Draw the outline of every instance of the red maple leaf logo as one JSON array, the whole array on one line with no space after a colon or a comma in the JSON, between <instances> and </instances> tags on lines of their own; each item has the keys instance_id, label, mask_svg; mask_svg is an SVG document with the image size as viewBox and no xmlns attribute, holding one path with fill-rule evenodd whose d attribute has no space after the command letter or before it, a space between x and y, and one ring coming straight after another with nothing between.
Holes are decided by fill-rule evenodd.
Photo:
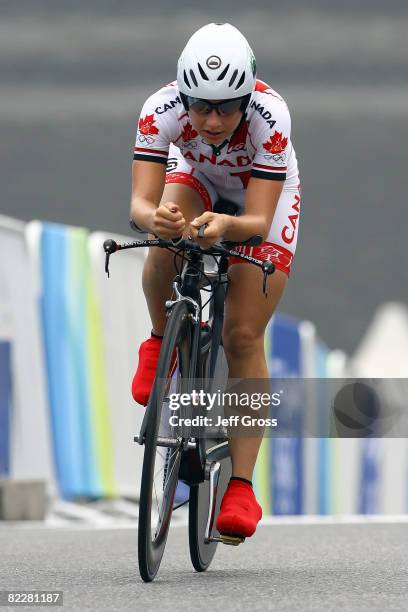
<instances>
[{"instance_id":1,"label":"red maple leaf logo","mask_svg":"<svg viewBox=\"0 0 408 612\"><path fill-rule=\"evenodd\" d=\"M150 114L152 115L146 115L146 117L139 120L139 122L138 126L139 130L143 135L147 135L158 134L159 132L158 128L154 125L154 114Z\"/></svg>"},{"instance_id":2,"label":"red maple leaf logo","mask_svg":"<svg viewBox=\"0 0 408 612\"><path fill-rule=\"evenodd\" d=\"M283 138L282 133L275 131L268 141L263 144L264 149L271 153L279 153L283 152L287 145L288 141L287 137Z\"/></svg>"},{"instance_id":3,"label":"red maple leaf logo","mask_svg":"<svg viewBox=\"0 0 408 612\"><path fill-rule=\"evenodd\" d=\"M184 127L182 133L182 137L183 141L188 141L194 139L197 135L198 137L198 133L197 131L193 129L192 125L188 122Z\"/></svg>"}]
</instances>

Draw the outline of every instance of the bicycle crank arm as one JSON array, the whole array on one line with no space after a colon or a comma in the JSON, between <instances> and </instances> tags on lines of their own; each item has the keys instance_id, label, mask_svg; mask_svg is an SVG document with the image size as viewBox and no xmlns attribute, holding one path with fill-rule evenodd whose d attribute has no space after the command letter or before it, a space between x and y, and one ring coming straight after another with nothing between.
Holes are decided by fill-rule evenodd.
<instances>
[{"instance_id":1,"label":"bicycle crank arm","mask_svg":"<svg viewBox=\"0 0 408 612\"><path fill-rule=\"evenodd\" d=\"M227 545L237 546L245 541L245 537L225 534L221 534L218 536L211 536L214 522L218 485L220 474L221 465L217 460L210 463L209 474L209 511L204 541L205 543L216 542L220 542Z\"/></svg>"},{"instance_id":2,"label":"bicycle crank arm","mask_svg":"<svg viewBox=\"0 0 408 612\"><path fill-rule=\"evenodd\" d=\"M219 462L212 462L210 466L209 473L209 510L204 540L205 543L209 543L211 540L210 533L211 535L214 522L217 492L221 466Z\"/></svg>"}]
</instances>

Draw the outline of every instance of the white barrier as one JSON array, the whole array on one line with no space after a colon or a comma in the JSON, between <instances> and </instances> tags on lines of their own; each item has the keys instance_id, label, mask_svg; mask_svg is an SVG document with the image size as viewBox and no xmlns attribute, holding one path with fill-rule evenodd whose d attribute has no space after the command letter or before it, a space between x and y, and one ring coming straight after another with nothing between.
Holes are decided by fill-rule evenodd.
<instances>
[{"instance_id":1,"label":"white barrier","mask_svg":"<svg viewBox=\"0 0 408 612\"><path fill-rule=\"evenodd\" d=\"M318 464L319 460L319 440L315 438L304 438L303 461L303 472L302 476L303 488L303 513L308 514L317 514L319 510L318 498L319 498ZM301 369L303 378L308 379L312 379L318 376L317 370L316 349L317 337L315 325L308 321L304 321L299 325L299 330L301 346ZM311 410L306 412L305 419L307 419L309 414L316 415L315 407L317 402L316 388L312 385L307 385L306 390L307 396L306 401ZM307 423L305 429L308 430Z\"/></svg>"},{"instance_id":2,"label":"white barrier","mask_svg":"<svg viewBox=\"0 0 408 612\"><path fill-rule=\"evenodd\" d=\"M89 248L94 278L101 311L104 334L103 339L109 398L111 408L112 442L114 453L114 470L116 490L120 495L138 497L140 484L143 447L133 442L133 436L138 434L145 410L134 402L131 395L131 382L137 366L139 344L150 335L151 325L141 283L142 272L146 249L138 249L120 252L111 257L110 266L110 279L106 275L104 269L105 256L102 246L105 238L113 238L119 242L132 240L131 238L96 232L90 235Z\"/></svg>"},{"instance_id":3,"label":"white barrier","mask_svg":"<svg viewBox=\"0 0 408 612\"><path fill-rule=\"evenodd\" d=\"M385 393L396 409L406 414L406 401L408 370L408 309L405 304L397 302L389 302L379 307L375 315L350 362L350 366L355 377L370 378L382 378L389 379L384 386ZM372 455L371 460L376 463L376 468L378 473L376 494L378 499L378 511L390 514L406 513L408 504L407 491L408 445L406 438L398 438L398 423L390 433L393 437L386 437L378 441L377 455Z\"/></svg>"},{"instance_id":4,"label":"white barrier","mask_svg":"<svg viewBox=\"0 0 408 612\"><path fill-rule=\"evenodd\" d=\"M53 441L51 437L45 379L43 348L37 303L38 293L26 245L25 233L25 224L0 215L0 242L4 254L0 259L0 336L10 339L12 343L12 370L13 410L11 422L11 461L10 477L17 479L45 479L48 484L48 490L52 495L55 491L54 468L51 445Z\"/></svg>"}]
</instances>

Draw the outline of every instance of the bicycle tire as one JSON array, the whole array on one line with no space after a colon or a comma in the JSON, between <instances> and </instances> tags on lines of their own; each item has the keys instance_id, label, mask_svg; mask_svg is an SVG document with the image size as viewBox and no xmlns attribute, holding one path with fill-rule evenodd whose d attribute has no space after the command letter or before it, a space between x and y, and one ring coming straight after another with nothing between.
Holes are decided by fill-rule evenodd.
<instances>
[{"instance_id":1,"label":"bicycle tire","mask_svg":"<svg viewBox=\"0 0 408 612\"><path fill-rule=\"evenodd\" d=\"M159 569L164 552L169 529L178 477L182 448L175 449L172 456L173 460L170 473L171 480L166 483L166 493L164 497L164 506L161 517L159 511L159 529L152 538L152 506L158 431L166 392L166 383L169 379L169 373L173 351L176 350L180 381L188 380L190 373L192 325L187 305L182 301L175 304L173 308L167 323L161 349L154 383L147 407L149 414L145 437L140 496L138 538L138 558L140 575L145 582L149 582L154 579ZM164 470L164 481L168 475Z\"/></svg>"},{"instance_id":2,"label":"bicycle tire","mask_svg":"<svg viewBox=\"0 0 408 612\"><path fill-rule=\"evenodd\" d=\"M205 571L209 567L217 549L217 542L205 543L205 533L209 509L209 480L190 487L189 508L189 544L190 556L193 567L198 572ZM228 455L220 461L221 466L217 492L217 496L215 510L213 532L215 532L215 521L219 513L221 501L227 487L231 474L231 461ZM206 451L220 442L220 438L206 438L200 440L201 452L205 461ZM223 367L222 363L225 359L225 355L221 345L218 349L217 370L219 374ZM214 379L210 381L215 388L210 390L215 390L216 387L225 385L226 381L222 377L218 380Z\"/></svg>"},{"instance_id":3,"label":"bicycle tire","mask_svg":"<svg viewBox=\"0 0 408 612\"><path fill-rule=\"evenodd\" d=\"M202 572L208 569L215 555L218 543L214 542L205 543L204 538L209 508L209 481L207 479L202 483L190 487L189 508L189 544L190 556L193 567L198 572ZM231 474L231 462L229 456L221 461L221 467L217 493L217 498L215 510L215 518L219 513L221 501L227 487ZM217 533L214 526L213 532Z\"/></svg>"}]
</instances>

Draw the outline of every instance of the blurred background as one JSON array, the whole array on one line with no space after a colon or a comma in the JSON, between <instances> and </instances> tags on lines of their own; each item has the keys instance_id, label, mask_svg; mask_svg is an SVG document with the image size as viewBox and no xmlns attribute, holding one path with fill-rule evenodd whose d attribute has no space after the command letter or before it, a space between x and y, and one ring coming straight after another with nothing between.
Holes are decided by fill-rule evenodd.
<instances>
[{"instance_id":1,"label":"blurred background","mask_svg":"<svg viewBox=\"0 0 408 612\"><path fill-rule=\"evenodd\" d=\"M356 1L292 1L286 10L277 2L206 2L204 6L182 0L175 4L158 0L153 5L130 0L92 0L60 2L49 0L2 2L0 8L0 75L1 87L0 124L2 136L0 167L2 189L1 212L26 220L39 219L127 233L132 150L140 108L147 96L175 77L176 60L191 33L209 21L229 20L246 35L257 57L259 76L284 96L292 113L292 135L300 166L303 201L299 243L292 277L282 307L286 312L315 321L325 342L350 352L356 348L378 305L387 300L407 300L408 272L402 258L407 222L405 186L406 146L408 139L408 55L407 44L408 10L405 2Z\"/></svg>"},{"instance_id":2,"label":"blurred background","mask_svg":"<svg viewBox=\"0 0 408 612\"><path fill-rule=\"evenodd\" d=\"M148 4L130 0L75 0L56 2L52 0L3 0L0 5L0 128L3 142L0 150L1 214L25 223L34 220L84 228L91 232L127 234L132 152L140 108L148 95L175 78L177 58L191 33L210 21L230 21L246 35L257 58L258 74L286 99L292 114L292 138L299 162L303 201L298 246L291 279L279 310L295 319L312 321L323 344L358 360L361 374L369 376L407 376L408 324L408 274L404 259L407 225L406 174L408 131L408 8L406 2L371 0L292 0L287 6L267 0L194 3L180 0L175 4L160 0ZM139 282L138 269L128 266L121 290L122 300L131 299L123 288ZM38 227L31 225L29 245L36 263L46 247L38 247ZM42 273L30 258L32 279L20 278L20 283L37 282ZM2 327L9 329L11 317L3 309ZM143 307L139 293L134 302L139 313ZM127 327L133 330L130 312ZM3 276L3 295L8 288ZM75 239L85 248L78 233Z\"/></svg>"}]
</instances>

